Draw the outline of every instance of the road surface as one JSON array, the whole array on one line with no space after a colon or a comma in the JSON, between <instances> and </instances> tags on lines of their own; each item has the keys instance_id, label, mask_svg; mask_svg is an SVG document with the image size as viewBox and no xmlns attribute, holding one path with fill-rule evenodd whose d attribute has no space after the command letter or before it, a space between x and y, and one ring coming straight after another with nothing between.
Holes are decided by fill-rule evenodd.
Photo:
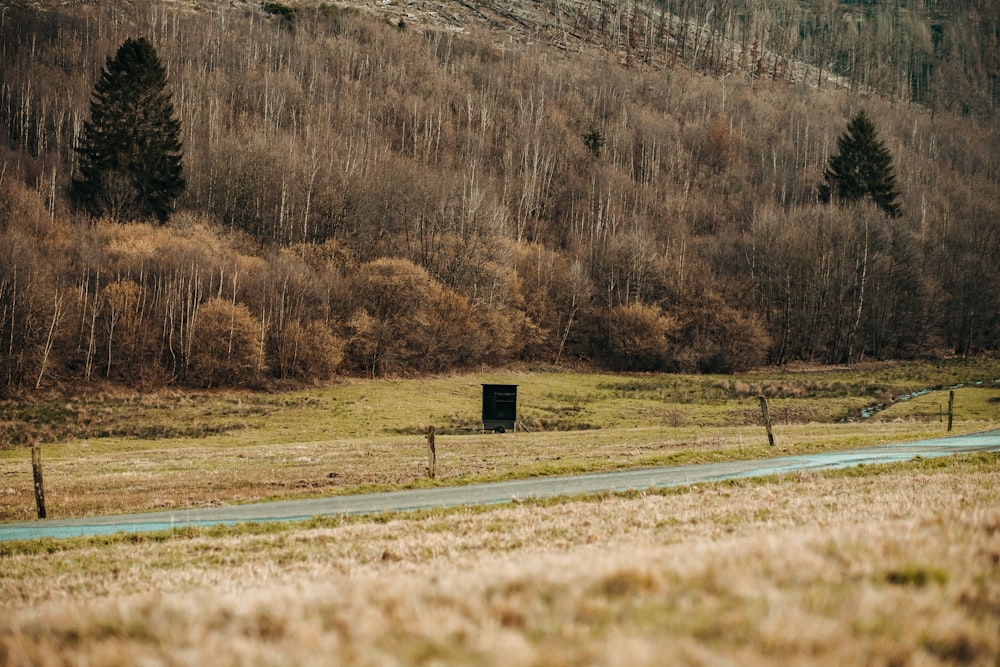
<instances>
[{"instance_id":1,"label":"road surface","mask_svg":"<svg viewBox=\"0 0 1000 667\"><path fill-rule=\"evenodd\" d=\"M1000 430L976 434L834 452L788 456L769 459L693 465L602 473L528 479L505 482L391 492L172 511L0 524L0 541L97 535L121 532L138 532L250 522L295 521L320 516L351 515L441 507L505 503L520 499L550 497L668 487L741 478L903 461L920 456L926 458L983 451L1000 451Z\"/></svg>"}]
</instances>

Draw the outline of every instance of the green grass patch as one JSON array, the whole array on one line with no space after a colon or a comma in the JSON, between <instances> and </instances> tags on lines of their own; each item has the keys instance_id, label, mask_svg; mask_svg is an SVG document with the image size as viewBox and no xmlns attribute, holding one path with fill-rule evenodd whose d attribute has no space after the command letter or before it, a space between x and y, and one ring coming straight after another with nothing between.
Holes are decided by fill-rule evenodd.
<instances>
[{"instance_id":1,"label":"green grass patch","mask_svg":"<svg viewBox=\"0 0 1000 667\"><path fill-rule=\"evenodd\" d=\"M931 420L947 402L947 387L961 383L955 417L974 420L996 418L995 399L1000 393L1000 360L957 360L816 370L775 370L736 376L674 375L625 376L601 373L547 372L493 373L399 380L344 380L326 388L274 393L178 391L53 401L0 403L0 447L27 443L32 436L45 442L109 438L143 441L195 439L270 443L422 433L431 424L443 432L462 433L479 426L482 383L519 384L519 419L533 431L591 430L651 426L720 426L751 425L759 422L758 394L771 399L772 417L777 423L835 422L857 417L866 406L926 389L941 389L892 407L895 418L910 416Z\"/></svg>"},{"instance_id":2,"label":"green grass patch","mask_svg":"<svg viewBox=\"0 0 1000 667\"><path fill-rule=\"evenodd\" d=\"M918 588L922 588L930 584L943 585L949 581L948 573L940 569L921 566L907 566L902 568L891 570L885 574L885 580L891 584L901 586L910 586Z\"/></svg>"}]
</instances>

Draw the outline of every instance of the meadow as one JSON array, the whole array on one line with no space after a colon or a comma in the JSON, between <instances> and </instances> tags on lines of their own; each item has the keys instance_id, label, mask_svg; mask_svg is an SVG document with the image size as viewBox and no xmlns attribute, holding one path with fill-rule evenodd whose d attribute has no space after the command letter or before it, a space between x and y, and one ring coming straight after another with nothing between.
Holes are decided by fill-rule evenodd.
<instances>
[{"instance_id":1,"label":"meadow","mask_svg":"<svg viewBox=\"0 0 1000 667\"><path fill-rule=\"evenodd\" d=\"M740 664L995 665L1000 652L1000 455L984 454L643 492L528 501L505 505L127 535L0 543L0 664L9 665L514 665L695 665ZM751 458L944 435L948 388L955 384L955 433L997 428L997 363L982 361L774 371L738 376L612 375L539 370L407 380L345 380L331 387L290 392L116 395L2 407L7 432L26 439L62 437L43 446L52 516L187 506L688 462ZM529 430L501 435L474 432L482 382L520 384L520 417ZM4 520L28 519L32 509L28 450L22 446L0 450ZM426 426L438 427L439 479L426 479ZM756 395L768 395L778 444L767 446ZM877 402L885 407L866 420L859 416Z\"/></svg>"},{"instance_id":2,"label":"meadow","mask_svg":"<svg viewBox=\"0 0 1000 667\"><path fill-rule=\"evenodd\" d=\"M407 665L844 665L995 665L1000 651L1000 457L992 454L689 487L656 493L637 493L374 517L317 519L304 524L243 526L213 530L0 544L0 663L7 665Z\"/></svg>"},{"instance_id":3,"label":"meadow","mask_svg":"<svg viewBox=\"0 0 1000 667\"><path fill-rule=\"evenodd\" d=\"M493 481L536 476L767 457L944 436L949 386L963 385L956 389L954 434L995 428L1000 414L1000 363L994 360L769 371L737 376L687 375L623 375L543 369L399 380L345 379L329 387L279 392L168 392L124 394L120 390L83 398L0 406L0 431L9 443L41 441L49 518L252 502L263 500ZM30 520L35 514L30 451L10 443L0 454L0 521ZM482 383L519 384L519 418L526 430L501 435L478 432ZM767 395L777 444L768 447L757 396ZM437 478L428 480L426 430L436 427ZM862 412L877 403L889 408L863 420ZM905 401L897 397L937 388Z\"/></svg>"}]
</instances>

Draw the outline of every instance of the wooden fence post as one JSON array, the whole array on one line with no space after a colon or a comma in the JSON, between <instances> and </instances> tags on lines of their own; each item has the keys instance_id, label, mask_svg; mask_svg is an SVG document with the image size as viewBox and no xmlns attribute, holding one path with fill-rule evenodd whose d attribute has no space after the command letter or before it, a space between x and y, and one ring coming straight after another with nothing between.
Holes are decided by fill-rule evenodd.
<instances>
[{"instance_id":1,"label":"wooden fence post","mask_svg":"<svg viewBox=\"0 0 1000 667\"><path fill-rule=\"evenodd\" d=\"M46 519L46 514L42 468L41 448L39 443L35 442L32 446L32 464L37 512L38 519Z\"/></svg>"},{"instance_id":2,"label":"wooden fence post","mask_svg":"<svg viewBox=\"0 0 1000 667\"><path fill-rule=\"evenodd\" d=\"M954 391L954 390L950 390L949 394L948 411L948 415L947 430L949 433L952 429L953 421Z\"/></svg>"},{"instance_id":3,"label":"wooden fence post","mask_svg":"<svg viewBox=\"0 0 1000 667\"><path fill-rule=\"evenodd\" d=\"M764 422L767 432L769 445L774 447L775 443L771 423L767 401L765 395L759 395L758 397L762 412Z\"/></svg>"},{"instance_id":4,"label":"wooden fence post","mask_svg":"<svg viewBox=\"0 0 1000 667\"><path fill-rule=\"evenodd\" d=\"M428 455L429 459L428 472L429 478L433 480L436 478L436 457L435 434L435 426L429 426L428 433L426 437L428 442Z\"/></svg>"}]
</instances>

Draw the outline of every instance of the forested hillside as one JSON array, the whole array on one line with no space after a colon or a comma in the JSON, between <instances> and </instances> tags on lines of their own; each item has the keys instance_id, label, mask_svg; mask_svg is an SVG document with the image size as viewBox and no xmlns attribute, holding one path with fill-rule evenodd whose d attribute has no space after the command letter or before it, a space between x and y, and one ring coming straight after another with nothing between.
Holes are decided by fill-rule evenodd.
<instances>
[{"instance_id":1,"label":"forested hillside","mask_svg":"<svg viewBox=\"0 0 1000 667\"><path fill-rule=\"evenodd\" d=\"M341 374L412 374L518 361L599 363L616 369L721 372L798 360L828 363L940 355L994 354L1000 347L1000 90L997 6L993 2L877 3L668 0L661 4L588 2L396 3L385 4L168 2L164 0L34 3L2 1L0 14L0 395L111 382L133 385L257 385L284 378L314 383ZM147 37L163 64L180 128L185 188L164 223L91 216L70 206L70 185L80 175L76 151L101 71L126 38ZM850 120L863 110L891 155L901 214L893 218L871 203L820 202L824 172Z\"/></svg>"}]
</instances>

